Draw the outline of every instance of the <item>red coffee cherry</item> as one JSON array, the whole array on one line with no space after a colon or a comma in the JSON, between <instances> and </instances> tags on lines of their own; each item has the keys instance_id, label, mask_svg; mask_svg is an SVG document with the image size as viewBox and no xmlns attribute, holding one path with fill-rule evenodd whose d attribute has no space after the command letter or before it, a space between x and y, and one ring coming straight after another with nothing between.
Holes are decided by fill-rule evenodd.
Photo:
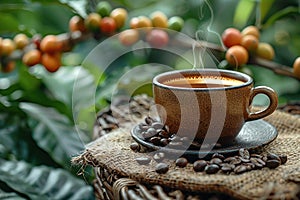
<instances>
[{"instance_id":1,"label":"red coffee cherry","mask_svg":"<svg viewBox=\"0 0 300 200\"><path fill-rule=\"evenodd\" d=\"M100 26L101 32L107 35L111 35L115 33L117 27L116 23L114 19L110 17L104 17L101 21Z\"/></svg>"},{"instance_id":2,"label":"red coffee cherry","mask_svg":"<svg viewBox=\"0 0 300 200\"><path fill-rule=\"evenodd\" d=\"M146 40L152 47L159 48L163 47L167 45L169 41L169 37L168 35L165 31L158 29L154 29L147 33Z\"/></svg>"},{"instance_id":3,"label":"red coffee cherry","mask_svg":"<svg viewBox=\"0 0 300 200\"><path fill-rule=\"evenodd\" d=\"M227 28L227 30L226 28L222 34L222 40L224 45L229 48L230 47L235 45L239 45L241 44L242 36L241 32L238 29L234 28Z\"/></svg>"},{"instance_id":4,"label":"red coffee cherry","mask_svg":"<svg viewBox=\"0 0 300 200\"><path fill-rule=\"evenodd\" d=\"M69 28L71 32L79 31L81 32L85 32L86 30L84 20L83 18L77 15L76 15L72 17L71 18L69 21Z\"/></svg>"}]
</instances>

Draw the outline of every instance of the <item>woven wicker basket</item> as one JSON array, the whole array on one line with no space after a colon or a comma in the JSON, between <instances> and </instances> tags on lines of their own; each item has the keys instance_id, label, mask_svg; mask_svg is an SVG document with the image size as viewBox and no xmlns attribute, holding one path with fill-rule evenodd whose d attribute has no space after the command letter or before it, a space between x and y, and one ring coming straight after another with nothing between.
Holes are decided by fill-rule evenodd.
<instances>
[{"instance_id":1,"label":"woven wicker basket","mask_svg":"<svg viewBox=\"0 0 300 200\"><path fill-rule=\"evenodd\" d=\"M152 99L144 95L134 97L130 104L124 104L120 101L111 104L110 108L104 110L98 113L98 118L95 124L94 131L95 141L87 145L85 152L72 159L73 163L84 166L89 165L93 166L96 176L94 183L96 197L101 200L134 199L156 199L160 200L171 199L280 199L299 199L300 179L300 120L299 116L288 114L285 112L277 111L265 120L274 125L279 133L278 138L273 142L259 150L261 151L285 154L288 156L288 162L274 170L269 169L257 170L245 173L241 175L205 175L192 173L191 167L179 172L174 166L166 175L158 175L147 169L142 166L134 166L131 161L134 153L129 149L129 145L132 141L128 132L134 123L142 120L151 109ZM126 156L122 156L120 161L120 155L116 152L126 150Z\"/></svg>"}]
</instances>

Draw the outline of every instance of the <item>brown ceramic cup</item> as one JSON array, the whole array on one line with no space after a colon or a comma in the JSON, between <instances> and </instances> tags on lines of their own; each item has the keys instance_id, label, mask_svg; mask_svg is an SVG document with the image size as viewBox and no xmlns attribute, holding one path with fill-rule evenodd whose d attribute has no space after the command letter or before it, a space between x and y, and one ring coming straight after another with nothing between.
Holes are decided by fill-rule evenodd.
<instances>
[{"instance_id":1,"label":"brown ceramic cup","mask_svg":"<svg viewBox=\"0 0 300 200\"><path fill-rule=\"evenodd\" d=\"M159 117L162 122L169 126L170 132L191 138L192 140L208 142L218 142L222 144L231 144L242 128L244 124L248 121L260 119L273 113L277 107L278 101L276 92L272 89L266 86L262 86L254 87L252 78L246 74L234 71L214 69L203 69L199 70L178 70L162 73L153 78L153 95ZM269 99L269 105L265 108L255 112L251 111L252 100L258 94L265 94Z\"/></svg>"}]
</instances>

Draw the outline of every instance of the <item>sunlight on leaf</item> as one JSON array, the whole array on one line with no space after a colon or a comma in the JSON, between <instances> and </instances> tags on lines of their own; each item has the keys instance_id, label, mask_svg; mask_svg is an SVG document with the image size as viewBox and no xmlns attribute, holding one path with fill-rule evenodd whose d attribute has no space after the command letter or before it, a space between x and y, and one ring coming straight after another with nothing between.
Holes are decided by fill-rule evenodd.
<instances>
[{"instance_id":1,"label":"sunlight on leaf","mask_svg":"<svg viewBox=\"0 0 300 200\"><path fill-rule=\"evenodd\" d=\"M248 21L251 14L253 10L255 5L255 1L249 0L240 0L236 8L233 22L235 26L236 26L240 28L246 25L247 21Z\"/></svg>"}]
</instances>

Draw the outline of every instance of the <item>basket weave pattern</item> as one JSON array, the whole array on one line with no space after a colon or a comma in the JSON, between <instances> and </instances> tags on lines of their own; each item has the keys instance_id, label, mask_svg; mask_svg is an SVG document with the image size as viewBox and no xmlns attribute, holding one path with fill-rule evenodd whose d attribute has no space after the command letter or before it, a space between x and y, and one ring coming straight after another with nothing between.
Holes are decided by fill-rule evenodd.
<instances>
[{"instance_id":1,"label":"basket weave pattern","mask_svg":"<svg viewBox=\"0 0 300 200\"><path fill-rule=\"evenodd\" d=\"M124 119L124 116L114 116L119 122L118 128L112 129L106 134L87 145L85 152L73 159L73 163L84 165L88 164L94 167L97 177L95 181L95 187L102 188L102 194L98 194L98 199L147 199L147 195L154 199L197 199L197 193L210 192L216 192L225 194L237 199L297 199L297 193L299 196L300 180L300 118L281 111L277 111L264 119L276 127L279 134L275 141L270 144L259 149L258 152L269 152L277 154L284 154L288 156L288 162L275 169L264 168L260 170L254 170L239 175L233 174L229 175L220 173L212 175L205 174L204 172L195 172L190 162L185 168L176 167L174 160L170 160L164 161L170 165L169 171L165 174L159 174L155 172L156 161L152 160L149 165L139 165L135 160L135 158L149 155L141 152L134 152L130 149L130 145L133 141L130 135L131 128L148 114L147 108L140 111L144 114L130 119Z\"/></svg>"}]
</instances>

